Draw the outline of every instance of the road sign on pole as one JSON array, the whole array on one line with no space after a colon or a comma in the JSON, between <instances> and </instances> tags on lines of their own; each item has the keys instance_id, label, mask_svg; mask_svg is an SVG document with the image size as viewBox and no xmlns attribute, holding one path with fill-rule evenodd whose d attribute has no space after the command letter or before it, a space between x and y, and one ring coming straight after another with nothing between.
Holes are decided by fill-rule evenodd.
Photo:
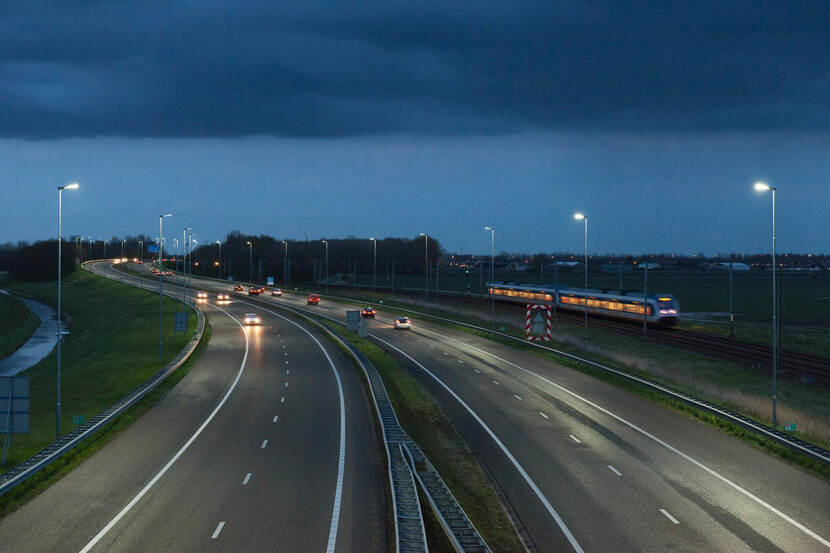
<instances>
[{"instance_id":1,"label":"road sign on pole","mask_svg":"<svg viewBox=\"0 0 830 553\"><path fill-rule=\"evenodd\" d=\"M23 434L29 432L29 377L17 376L13 377L0 377L0 434Z\"/></svg>"},{"instance_id":2,"label":"road sign on pole","mask_svg":"<svg viewBox=\"0 0 830 553\"><path fill-rule=\"evenodd\" d=\"M551 305L527 304L525 332L526 330L526 339L530 341L545 342L550 341L551 335Z\"/></svg>"}]
</instances>

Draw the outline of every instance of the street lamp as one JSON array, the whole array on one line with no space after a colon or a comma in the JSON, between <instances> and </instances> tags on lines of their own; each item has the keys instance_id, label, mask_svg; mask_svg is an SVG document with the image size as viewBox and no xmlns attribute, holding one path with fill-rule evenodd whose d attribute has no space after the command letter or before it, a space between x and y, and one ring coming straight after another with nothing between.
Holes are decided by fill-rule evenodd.
<instances>
[{"instance_id":1,"label":"street lamp","mask_svg":"<svg viewBox=\"0 0 830 553\"><path fill-rule=\"evenodd\" d=\"M168 213L159 215L159 336L158 359L160 363L162 360L162 296L163 266L162 262L163 258L163 218L170 217L173 215Z\"/></svg>"},{"instance_id":2,"label":"street lamp","mask_svg":"<svg viewBox=\"0 0 830 553\"><path fill-rule=\"evenodd\" d=\"M140 250L139 261L143 261L143 248L144 242L143 240L139 240L138 242L140 247Z\"/></svg>"},{"instance_id":3,"label":"street lamp","mask_svg":"<svg viewBox=\"0 0 830 553\"><path fill-rule=\"evenodd\" d=\"M777 312L778 308L777 291L776 243L775 222L775 194L776 188L760 181L753 184L755 191L760 192L771 191L772 195L772 412L772 423L775 428L777 424L777 373L778 351L778 335Z\"/></svg>"},{"instance_id":4,"label":"street lamp","mask_svg":"<svg viewBox=\"0 0 830 553\"><path fill-rule=\"evenodd\" d=\"M219 277L221 280L222 276L222 269L221 248L221 241L217 240L215 243L218 245L219 249L218 248L219 258Z\"/></svg>"},{"instance_id":5,"label":"street lamp","mask_svg":"<svg viewBox=\"0 0 830 553\"><path fill-rule=\"evenodd\" d=\"M494 227L486 226L483 229L491 231L491 253L490 276L490 282L488 288L488 294L490 302L491 310L491 327L493 326L494 314L494 297L490 293L490 289L493 285L494 277Z\"/></svg>"},{"instance_id":6,"label":"street lamp","mask_svg":"<svg viewBox=\"0 0 830 553\"><path fill-rule=\"evenodd\" d=\"M249 282L253 282L252 277L252 272L253 268L252 261L252 242L248 241L246 241L246 243L249 247Z\"/></svg>"},{"instance_id":7,"label":"street lamp","mask_svg":"<svg viewBox=\"0 0 830 553\"><path fill-rule=\"evenodd\" d=\"M63 332L61 326L61 294L62 260L62 192L65 190L74 190L79 188L79 183L70 183L58 188L59 203L58 216L58 285L57 308L57 385L56 412L56 440L60 438L61 432L61 345L63 337Z\"/></svg>"},{"instance_id":8,"label":"street lamp","mask_svg":"<svg viewBox=\"0 0 830 553\"><path fill-rule=\"evenodd\" d=\"M584 310L584 350L587 354L588 342L588 259L588 217L582 213L578 212L574 214L574 220L584 220L584 286L585 290L583 294Z\"/></svg>"},{"instance_id":9,"label":"street lamp","mask_svg":"<svg viewBox=\"0 0 830 553\"><path fill-rule=\"evenodd\" d=\"M419 236L425 236L425 299L428 299L429 274L428 257L428 235L425 233L419 233Z\"/></svg>"},{"instance_id":10,"label":"street lamp","mask_svg":"<svg viewBox=\"0 0 830 553\"><path fill-rule=\"evenodd\" d=\"M322 240L322 242L325 246L325 268L326 266L325 273L326 293L327 295L329 291L328 282L329 271L328 254L328 240Z\"/></svg>"},{"instance_id":11,"label":"street lamp","mask_svg":"<svg viewBox=\"0 0 830 553\"><path fill-rule=\"evenodd\" d=\"M121 249L121 258L123 261L124 257L124 248L126 240L127 239L122 239L121 244L122 248Z\"/></svg>"},{"instance_id":12,"label":"street lamp","mask_svg":"<svg viewBox=\"0 0 830 553\"><path fill-rule=\"evenodd\" d=\"M285 249L284 266L284 284L287 289L288 286L288 258L287 254L288 250L288 245L287 241L281 241L284 245Z\"/></svg>"},{"instance_id":13,"label":"street lamp","mask_svg":"<svg viewBox=\"0 0 830 553\"><path fill-rule=\"evenodd\" d=\"M377 239L373 237L369 239L373 242L373 248L374 252L373 257L373 303L376 302L376 271L377 249Z\"/></svg>"}]
</instances>

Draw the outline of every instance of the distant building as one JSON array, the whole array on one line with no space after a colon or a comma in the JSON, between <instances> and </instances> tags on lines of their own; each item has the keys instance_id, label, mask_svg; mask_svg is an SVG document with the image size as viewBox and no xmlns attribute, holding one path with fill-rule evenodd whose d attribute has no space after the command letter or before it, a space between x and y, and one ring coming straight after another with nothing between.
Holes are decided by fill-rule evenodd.
<instances>
[{"instance_id":1,"label":"distant building","mask_svg":"<svg viewBox=\"0 0 830 553\"><path fill-rule=\"evenodd\" d=\"M662 268L660 264L658 262L648 261L650 262L643 263L639 263L639 264L635 266L639 269L643 269L647 266L649 270L658 270Z\"/></svg>"},{"instance_id":2,"label":"distant building","mask_svg":"<svg viewBox=\"0 0 830 553\"><path fill-rule=\"evenodd\" d=\"M583 264L581 261L557 261L551 264L547 267L553 269L555 266L561 268L570 268L580 266Z\"/></svg>"},{"instance_id":3,"label":"distant building","mask_svg":"<svg viewBox=\"0 0 830 553\"><path fill-rule=\"evenodd\" d=\"M519 272L525 272L531 269L532 267L531 265L517 262L512 262L505 266L505 270Z\"/></svg>"},{"instance_id":4,"label":"distant building","mask_svg":"<svg viewBox=\"0 0 830 553\"><path fill-rule=\"evenodd\" d=\"M714 262L716 263L709 264L708 268L715 270L729 270L730 262ZM750 271L750 266L744 263L738 262L732 262L732 271Z\"/></svg>"}]
</instances>

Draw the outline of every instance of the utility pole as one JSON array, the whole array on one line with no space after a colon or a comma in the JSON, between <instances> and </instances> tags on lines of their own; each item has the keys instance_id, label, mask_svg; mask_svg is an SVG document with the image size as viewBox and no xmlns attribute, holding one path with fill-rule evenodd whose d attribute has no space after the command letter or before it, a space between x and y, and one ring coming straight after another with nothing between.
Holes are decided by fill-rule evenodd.
<instances>
[{"instance_id":1,"label":"utility pole","mask_svg":"<svg viewBox=\"0 0 830 553\"><path fill-rule=\"evenodd\" d=\"M159 215L159 336L158 357L158 361L162 362L162 351L163 347L162 342L162 301L163 261L163 218L172 216L170 213Z\"/></svg>"},{"instance_id":2,"label":"utility pole","mask_svg":"<svg viewBox=\"0 0 830 553\"><path fill-rule=\"evenodd\" d=\"M644 269L644 289L643 312L643 336L647 336L647 326L648 304L648 270L649 262L647 257L645 262Z\"/></svg>"},{"instance_id":3,"label":"utility pole","mask_svg":"<svg viewBox=\"0 0 830 553\"><path fill-rule=\"evenodd\" d=\"M729 302L730 324L730 332L729 337L734 339L734 318L733 295L733 262L732 257L730 257L729 268Z\"/></svg>"}]
</instances>

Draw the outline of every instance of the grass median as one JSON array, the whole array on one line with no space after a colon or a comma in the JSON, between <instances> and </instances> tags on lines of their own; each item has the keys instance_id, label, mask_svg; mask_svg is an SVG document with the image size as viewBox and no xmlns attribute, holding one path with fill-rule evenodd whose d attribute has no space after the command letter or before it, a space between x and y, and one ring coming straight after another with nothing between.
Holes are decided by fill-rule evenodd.
<instances>
[{"instance_id":1,"label":"grass median","mask_svg":"<svg viewBox=\"0 0 830 553\"><path fill-rule=\"evenodd\" d=\"M5 294L0 294L0 360L12 354L30 338L40 324L40 318L20 300Z\"/></svg>"},{"instance_id":2,"label":"grass median","mask_svg":"<svg viewBox=\"0 0 830 553\"><path fill-rule=\"evenodd\" d=\"M424 387L390 355L379 347L334 323L324 322L363 351L380 373L389 396L402 427L421 448L432 463L492 550L502 552L522 552L526 551L503 505L478 461L449 418L429 391ZM427 515L431 552L453 552L436 521Z\"/></svg>"},{"instance_id":3,"label":"grass median","mask_svg":"<svg viewBox=\"0 0 830 553\"><path fill-rule=\"evenodd\" d=\"M162 298L163 320L162 334L164 346L162 360L158 361L159 303L158 295L107 279L85 271L78 271L63 279L62 308L71 321L71 332L62 346L61 378L62 434L74 428L73 417L90 418L145 381L179 352L196 328L196 317L190 312L188 330L184 335L173 333L173 314L176 309L185 309L181 303L166 297ZM12 455L4 470L38 452L55 439L56 378L57 362L56 351L21 375L30 377L30 433L14 436ZM56 282L22 283L13 282L7 287L16 294L30 297L49 305L56 306Z\"/></svg>"}]
</instances>

